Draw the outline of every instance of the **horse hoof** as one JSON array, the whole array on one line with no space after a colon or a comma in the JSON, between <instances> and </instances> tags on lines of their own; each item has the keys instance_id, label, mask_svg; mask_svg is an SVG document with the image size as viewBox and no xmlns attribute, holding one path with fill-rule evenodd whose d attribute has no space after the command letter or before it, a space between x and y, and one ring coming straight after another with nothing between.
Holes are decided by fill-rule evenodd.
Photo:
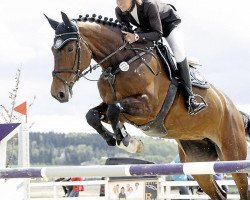
<instances>
[{"instance_id":1,"label":"horse hoof","mask_svg":"<svg viewBox=\"0 0 250 200\"><path fill-rule=\"evenodd\" d=\"M136 153L144 153L144 145L142 141L135 138L133 138L135 143L136 143L137 148Z\"/></svg>"},{"instance_id":2,"label":"horse hoof","mask_svg":"<svg viewBox=\"0 0 250 200\"><path fill-rule=\"evenodd\" d=\"M118 147L125 150L130 153L143 153L144 151L144 146L141 140L139 140L133 137L131 137L130 139L129 137L129 142L128 146L125 146L122 142L119 146L118 144Z\"/></svg>"},{"instance_id":3,"label":"horse hoof","mask_svg":"<svg viewBox=\"0 0 250 200\"><path fill-rule=\"evenodd\" d=\"M113 138L110 139L106 141L109 146L116 146L116 140Z\"/></svg>"},{"instance_id":4,"label":"horse hoof","mask_svg":"<svg viewBox=\"0 0 250 200\"><path fill-rule=\"evenodd\" d=\"M126 137L122 139L122 142L125 147L128 147L130 141L130 137Z\"/></svg>"}]
</instances>

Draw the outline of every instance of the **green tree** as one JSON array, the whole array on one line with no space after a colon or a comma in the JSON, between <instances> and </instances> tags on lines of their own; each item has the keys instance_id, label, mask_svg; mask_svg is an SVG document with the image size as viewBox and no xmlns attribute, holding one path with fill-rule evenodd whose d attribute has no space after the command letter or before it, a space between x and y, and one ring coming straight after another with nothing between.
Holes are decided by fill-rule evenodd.
<instances>
[{"instance_id":1,"label":"green tree","mask_svg":"<svg viewBox=\"0 0 250 200\"><path fill-rule=\"evenodd\" d=\"M30 159L32 165L69 165L92 164L104 164L104 160L100 159L103 157L123 157L143 159L151 161L158 163L164 163L171 162L174 158L177 153L177 144L168 140L148 137L142 137L140 138L143 142L145 146L145 152L142 154L131 154L127 152L116 147L109 147L99 134L95 134L77 133L67 134L48 132L50 133L30 133Z\"/></svg>"}]
</instances>

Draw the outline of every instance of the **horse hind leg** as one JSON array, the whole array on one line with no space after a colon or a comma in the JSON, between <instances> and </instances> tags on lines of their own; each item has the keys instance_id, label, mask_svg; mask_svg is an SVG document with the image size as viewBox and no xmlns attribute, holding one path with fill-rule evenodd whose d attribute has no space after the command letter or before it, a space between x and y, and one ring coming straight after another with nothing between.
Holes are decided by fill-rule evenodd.
<instances>
[{"instance_id":1,"label":"horse hind leg","mask_svg":"<svg viewBox=\"0 0 250 200\"><path fill-rule=\"evenodd\" d=\"M213 175L193 175L194 179L198 182L199 186L202 188L205 193L209 195L211 199L216 200L225 200L227 199L227 195L226 192L221 189L221 188L214 179Z\"/></svg>"},{"instance_id":2,"label":"horse hind leg","mask_svg":"<svg viewBox=\"0 0 250 200\"><path fill-rule=\"evenodd\" d=\"M232 174L232 176L235 182L240 194L241 200L245 200L250 199L248 188L248 174L244 173L235 173L237 174ZM218 146L217 149L218 155L220 155L220 160L234 160L235 158L232 154L231 150L230 153L225 153L228 151L224 151L224 153L222 153ZM235 160L244 160L245 158L244 154L240 156L241 157ZM234 159L231 158L234 157Z\"/></svg>"},{"instance_id":3,"label":"horse hind leg","mask_svg":"<svg viewBox=\"0 0 250 200\"><path fill-rule=\"evenodd\" d=\"M247 175L249 174L243 173L239 173L237 174L232 174L232 176L236 184L240 194L240 199L243 200L249 200L250 198L249 194L248 193L248 180Z\"/></svg>"},{"instance_id":4,"label":"horse hind leg","mask_svg":"<svg viewBox=\"0 0 250 200\"><path fill-rule=\"evenodd\" d=\"M221 148L223 150L221 150L223 157L223 159L227 161L238 160L245 160L246 158L246 142L242 140L238 139L236 139L232 136L227 135L228 138L223 140L224 142ZM241 200L246 200L250 199L250 197L248 193L248 178L246 173L234 173L236 174L232 174L232 176L235 182L239 192ZM238 151L232 151L227 149L238 149Z\"/></svg>"},{"instance_id":5,"label":"horse hind leg","mask_svg":"<svg viewBox=\"0 0 250 200\"><path fill-rule=\"evenodd\" d=\"M194 141L182 141L182 140L178 142L180 146L179 148L179 152L181 159L181 161L190 162L203 162L214 161L218 159L218 156L215 145L210 140L206 139L199 141L192 140ZM192 175L199 185L207 195L209 195L211 199L216 200L225 200L227 196L227 194L219 187L217 183L214 179L213 175Z\"/></svg>"},{"instance_id":6,"label":"horse hind leg","mask_svg":"<svg viewBox=\"0 0 250 200\"><path fill-rule=\"evenodd\" d=\"M248 190L248 174L246 173L234 173L236 174L232 174L232 176L235 182L238 189L240 195L240 199L243 200L249 200L250 198ZM223 156L225 161L226 160L230 161L233 160L245 160L245 156L242 156L235 158L230 150L231 153L227 153L224 152ZM237 149L233 147L232 147L232 149ZM225 155L226 154L226 157Z\"/></svg>"}]
</instances>

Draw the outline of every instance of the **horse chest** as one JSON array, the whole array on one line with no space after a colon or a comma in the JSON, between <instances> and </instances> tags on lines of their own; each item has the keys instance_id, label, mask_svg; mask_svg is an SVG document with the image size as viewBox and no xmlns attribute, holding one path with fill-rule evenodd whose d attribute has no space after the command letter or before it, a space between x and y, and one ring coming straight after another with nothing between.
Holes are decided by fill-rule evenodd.
<instances>
[{"instance_id":1,"label":"horse chest","mask_svg":"<svg viewBox=\"0 0 250 200\"><path fill-rule=\"evenodd\" d=\"M98 83L99 90L102 98L106 103L111 102L117 99L122 99L128 96L131 96L136 95L145 89L145 86L148 85L148 80L149 80L145 75L145 69L141 66L140 65L137 67L133 65L131 65L128 71L120 71L114 74L111 71L101 76Z\"/></svg>"}]
</instances>

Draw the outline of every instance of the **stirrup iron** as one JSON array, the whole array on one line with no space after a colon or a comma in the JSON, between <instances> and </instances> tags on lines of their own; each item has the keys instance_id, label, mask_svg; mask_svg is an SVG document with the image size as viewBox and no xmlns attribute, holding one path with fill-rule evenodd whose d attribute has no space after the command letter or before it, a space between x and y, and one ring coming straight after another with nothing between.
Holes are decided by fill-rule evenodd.
<instances>
[{"instance_id":1,"label":"stirrup iron","mask_svg":"<svg viewBox=\"0 0 250 200\"><path fill-rule=\"evenodd\" d=\"M208 105L205 100L201 95L195 94L193 96L189 96L188 105L188 113L191 115L195 115L199 113L201 111L207 107L208 107ZM191 104L191 99L194 99L196 101L195 97L199 97L202 101L204 104L205 105L201 107L197 110L193 110Z\"/></svg>"}]
</instances>

